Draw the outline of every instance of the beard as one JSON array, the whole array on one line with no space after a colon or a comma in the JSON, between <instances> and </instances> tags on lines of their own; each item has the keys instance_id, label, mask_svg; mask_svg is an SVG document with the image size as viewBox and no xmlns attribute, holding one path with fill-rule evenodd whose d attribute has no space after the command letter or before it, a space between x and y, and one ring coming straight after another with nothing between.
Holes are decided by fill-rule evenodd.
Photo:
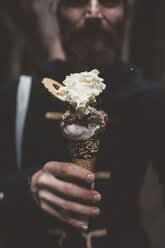
<instances>
[{"instance_id":1,"label":"beard","mask_svg":"<svg viewBox=\"0 0 165 248\"><path fill-rule=\"evenodd\" d=\"M125 22L121 21L113 28L105 29L102 25L102 21L97 19L87 20L85 23L84 27L78 29L69 27L67 20L59 15L58 18L59 22L60 34L61 42L65 53L69 71L74 72L88 71L95 68L102 72L100 73L103 75L109 74L113 69L120 56L123 42Z\"/></svg>"}]
</instances>

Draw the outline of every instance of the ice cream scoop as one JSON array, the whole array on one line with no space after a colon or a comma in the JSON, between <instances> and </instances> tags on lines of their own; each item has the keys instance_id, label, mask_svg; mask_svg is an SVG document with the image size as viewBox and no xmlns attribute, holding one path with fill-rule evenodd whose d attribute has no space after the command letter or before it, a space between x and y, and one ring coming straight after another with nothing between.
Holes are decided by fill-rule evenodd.
<instances>
[{"instance_id":1,"label":"ice cream scoop","mask_svg":"<svg viewBox=\"0 0 165 248\"><path fill-rule=\"evenodd\" d=\"M96 111L98 110L94 109L93 113L81 119L77 118L76 114L68 110L66 112L63 116L61 124L62 129L65 137L74 140L86 140L92 137L97 136L104 132L105 129L107 124L108 118L107 114L103 111L102 110Z\"/></svg>"},{"instance_id":2,"label":"ice cream scoop","mask_svg":"<svg viewBox=\"0 0 165 248\"><path fill-rule=\"evenodd\" d=\"M64 131L65 137L75 140L86 140L93 136L96 131L97 130L101 127L97 125L96 126L94 125L88 125L87 127L77 124L70 124L66 126L63 131Z\"/></svg>"}]
</instances>

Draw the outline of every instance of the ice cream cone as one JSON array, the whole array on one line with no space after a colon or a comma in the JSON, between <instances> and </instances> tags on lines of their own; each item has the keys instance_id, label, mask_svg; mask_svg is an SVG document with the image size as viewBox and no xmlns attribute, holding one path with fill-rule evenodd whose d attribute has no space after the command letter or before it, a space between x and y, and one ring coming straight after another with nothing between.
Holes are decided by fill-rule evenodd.
<instances>
[{"instance_id":1,"label":"ice cream cone","mask_svg":"<svg viewBox=\"0 0 165 248\"><path fill-rule=\"evenodd\" d=\"M97 109L97 97L105 90L106 86L103 82L105 80L98 76L100 72L96 69L89 72L72 73L68 76L66 76L65 80L61 84L54 80L49 78L44 78L42 82L49 92L57 99L61 101L69 104L67 109L63 116L53 113L47 113L46 117L49 118L57 119L57 118L61 119L61 126L64 136L68 139L69 147L73 163L74 163L89 170L94 171L94 167L96 162L96 155L98 151L100 142L101 135L105 131L108 121L108 115L102 110Z\"/></svg>"},{"instance_id":2,"label":"ice cream cone","mask_svg":"<svg viewBox=\"0 0 165 248\"><path fill-rule=\"evenodd\" d=\"M80 166L81 167L91 171L94 172L94 169L96 161L96 157L87 159L83 159L75 158L73 156L72 161L73 163Z\"/></svg>"},{"instance_id":3,"label":"ice cream cone","mask_svg":"<svg viewBox=\"0 0 165 248\"><path fill-rule=\"evenodd\" d=\"M94 171L94 167L96 162L96 155L98 151L100 142L101 141L97 138L91 138L87 140L78 140L80 141L74 140L69 140L69 149L72 159L73 163L77 164L78 165L91 171Z\"/></svg>"}]
</instances>

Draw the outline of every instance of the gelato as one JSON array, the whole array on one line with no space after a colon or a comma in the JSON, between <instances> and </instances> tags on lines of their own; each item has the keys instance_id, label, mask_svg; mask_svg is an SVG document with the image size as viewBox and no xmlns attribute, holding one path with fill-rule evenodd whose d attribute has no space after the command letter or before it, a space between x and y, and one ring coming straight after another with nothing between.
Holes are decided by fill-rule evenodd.
<instances>
[{"instance_id":1,"label":"gelato","mask_svg":"<svg viewBox=\"0 0 165 248\"><path fill-rule=\"evenodd\" d=\"M108 119L108 118L107 114L103 111L101 110L97 111L95 108L93 112L91 115L86 116L82 119L80 120L76 115L76 114L68 110L66 112L63 116L62 119L61 125L63 132L64 136L70 139L75 140L86 140L94 136L98 136L105 131Z\"/></svg>"}]
</instances>

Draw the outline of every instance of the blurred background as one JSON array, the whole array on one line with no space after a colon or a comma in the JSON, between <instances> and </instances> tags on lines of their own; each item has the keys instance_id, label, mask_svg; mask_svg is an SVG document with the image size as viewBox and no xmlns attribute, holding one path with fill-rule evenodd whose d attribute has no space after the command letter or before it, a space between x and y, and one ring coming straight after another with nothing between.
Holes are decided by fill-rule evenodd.
<instances>
[{"instance_id":1,"label":"blurred background","mask_svg":"<svg viewBox=\"0 0 165 248\"><path fill-rule=\"evenodd\" d=\"M53 22L45 4L45 0L1 0L0 17L0 85L8 81L17 77L21 74L32 74L42 62L50 58L62 56L61 51L56 49L58 46L58 40L53 28ZM145 77L155 80L159 83L165 84L165 0L138 0L135 7L134 16L128 27L123 52L123 59L134 65L140 67ZM165 209L163 205L162 194L162 188L157 173L150 164L144 183L139 201L141 206L141 213L143 225L148 234L153 248L165 248Z\"/></svg>"}]
</instances>

